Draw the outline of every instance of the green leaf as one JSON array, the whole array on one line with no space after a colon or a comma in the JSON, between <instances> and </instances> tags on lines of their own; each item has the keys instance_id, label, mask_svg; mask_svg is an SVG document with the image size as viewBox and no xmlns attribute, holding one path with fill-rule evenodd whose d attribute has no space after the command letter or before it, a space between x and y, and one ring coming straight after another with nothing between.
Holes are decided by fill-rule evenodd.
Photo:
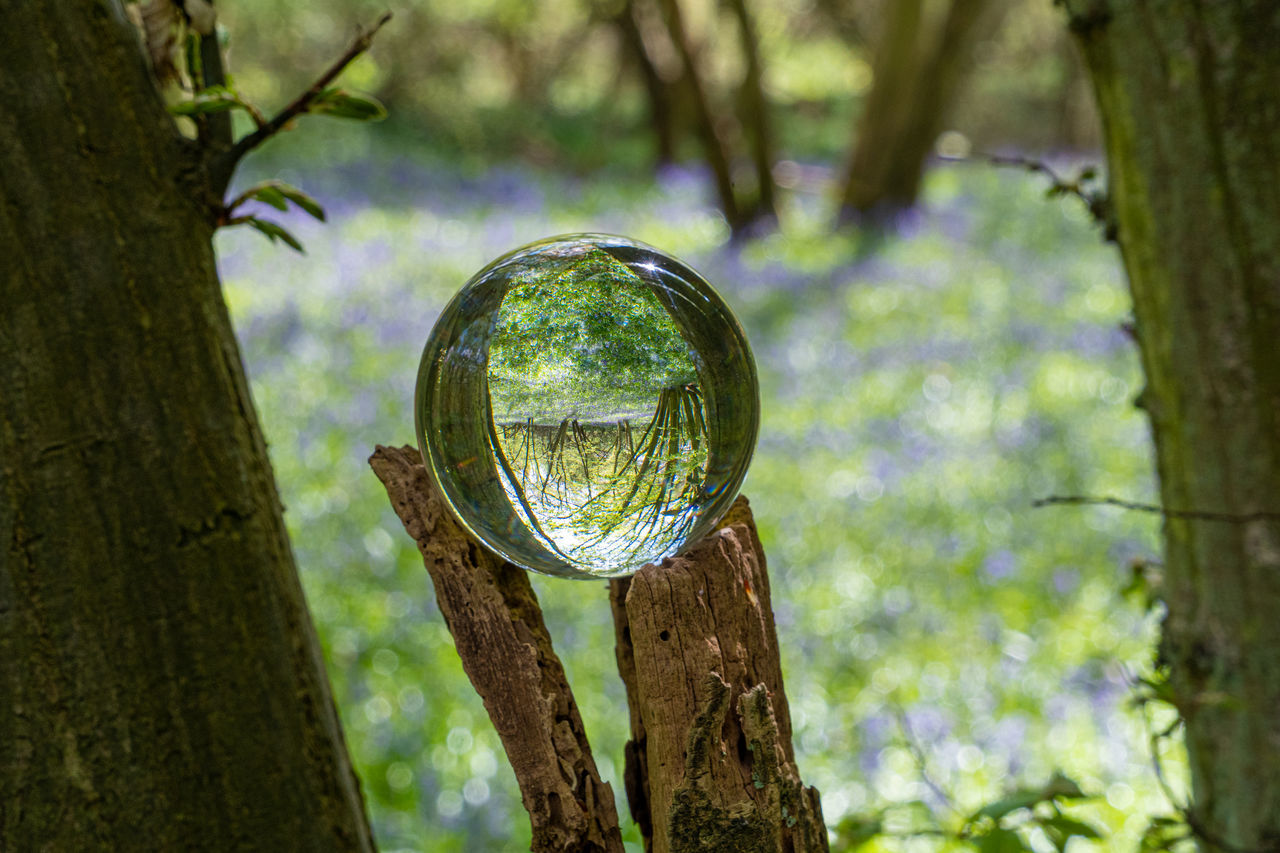
<instances>
[{"instance_id":1,"label":"green leaf","mask_svg":"<svg viewBox=\"0 0 1280 853\"><path fill-rule=\"evenodd\" d=\"M1145 831L1140 843L1140 851L1166 851L1173 850L1177 845L1193 836L1190 828L1181 818L1166 816L1154 816Z\"/></svg>"},{"instance_id":2,"label":"green leaf","mask_svg":"<svg viewBox=\"0 0 1280 853\"><path fill-rule=\"evenodd\" d=\"M837 826L837 833L840 839L840 846L836 849L844 853L852 853L879 835L884 830L881 816L859 815L849 815L842 819Z\"/></svg>"},{"instance_id":3,"label":"green leaf","mask_svg":"<svg viewBox=\"0 0 1280 853\"><path fill-rule=\"evenodd\" d=\"M326 217L323 208L314 198L294 186L279 180L272 180L252 187L244 193L244 198L258 200L285 212L288 208L287 202L292 202L316 219L324 221Z\"/></svg>"},{"instance_id":4,"label":"green leaf","mask_svg":"<svg viewBox=\"0 0 1280 853\"><path fill-rule=\"evenodd\" d=\"M997 821L1009 814L1018 810L1032 807L1045 800L1042 789L1019 789L995 802L985 806L975 813L974 820L985 817Z\"/></svg>"},{"instance_id":5,"label":"green leaf","mask_svg":"<svg viewBox=\"0 0 1280 853\"><path fill-rule=\"evenodd\" d=\"M224 86L213 86L197 92L192 98L169 105L169 112L175 115L191 116L222 112L238 108L248 108L237 93Z\"/></svg>"},{"instance_id":6,"label":"green leaf","mask_svg":"<svg viewBox=\"0 0 1280 853\"><path fill-rule=\"evenodd\" d=\"M1086 796L1075 781L1058 772L1043 787L1036 789L1025 788L1016 790L1007 796L982 808L974 814L972 820L976 821L984 817L996 821L1017 810L1032 808L1040 803L1061 799L1084 799Z\"/></svg>"},{"instance_id":7,"label":"green leaf","mask_svg":"<svg viewBox=\"0 0 1280 853\"><path fill-rule=\"evenodd\" d=\"M1020 853L1031 850L1023 839L1020 834L1012 830L997 827L987 834L974 839L981 853Z\"/></svg>"},{"instance_id":8,"label":"green leaf","mask_svg":"<svg viewBox=\"0 0 1280 853\"><path fill-rule=\"evenodd\" d=\"M278 224L269 220L252 217L246 221L249 225L268 237L273 242L280 240L300 253L305 252L302 244L288 231Z\"/></svg>"},{"instance_id":9,"label":"green leaf","mask_svg":"<svg viewBox=\"0 0 1280 853\"><path fill-rule=\"evenodd\" d=\"M1146 688L1150 693L1144 699L1160 701L1175 707L1178 705L1177 698L1172 686L1167 679L1167 673L1158 672L1151 678L1140 677L1136 679L1136 684Z\"/></svg>"},{"instance_id":10,"label":"green leaf","mask_svg":"<svg viewBox=\"0 0 1280 853\"><path fill-rule=\"evenodd\" d=\"M1051 817L1042 819L1038 821L1050 839L1059 851L1065 851L1067 843L1072 837L1081 837L1093 840L1100 840L1103 836L1095 829L1089 825L1061 814L1057 814Z\"/></svg>"},{"instance_id":11,"label":"green leaf","mask_svg":"<svg viewBox=\"0 0 1280 853\"><path fill-rule=\"evenodd\" d=\"M355 95L338 88L331 87L323 91L309 108L309 112L363 121L380 121L386 118L387 112L384 106L375 99L365 96Z\"/></svg>"},{"instance_id":12,"label":"green leaf","mask_svg":"<svg viewBox=\"0 0 1280 853\"><path fill-rule=\"evenodd\" d=\"M1077 782L1059 771L1055 771L1044 789L1045 799L1088 799L1091 797L1085 794Z\"/></svg>"},{"instance_id":13,"label":"green leaf","mask_svg":"<svg viewBox=\"0 0 1280 853\"><path fill-rule=\"evenodd\" d=\"M277 182L276 186L280 193L314 218L320 221L325 221L326 215L321 205L313 197L297 188L282 182Z\"/></svg>"},{"instance_id":14,"label":"green leaf","mask_svg":"<svg viewBox=\"0 0 1280 853\"><path fill-rule=\"evenodd\" d=\"M247 197L267 204L281 211L287 211L288 205L285 194L276 186L265 184L248 191Z\"/></svg>"}]
</instances>

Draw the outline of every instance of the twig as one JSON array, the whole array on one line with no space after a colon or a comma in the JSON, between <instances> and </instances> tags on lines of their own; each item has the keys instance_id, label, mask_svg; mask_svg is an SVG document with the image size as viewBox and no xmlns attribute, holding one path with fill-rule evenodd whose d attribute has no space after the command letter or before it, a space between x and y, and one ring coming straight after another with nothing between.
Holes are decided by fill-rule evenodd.
<instances>
[{"instance_id":1,"label":"twig","mask_svg":"<svg viewBox=\"0 0 1280 853\"><path fill-rule=\"evenodd\" d=\"M921 778L947 808L956 815L960 814L947 791L933 779L929 771L924 751L911 725L905 709L899 706L896 713L897 721L903 733L906 746L917 764Z\"/></svg>"},{"instance_id":2,"label":"twig","mask_svg":"<svg viewBox=\"0 0 1280 853\"><path fill-rule=\"evenodd\" d=\"M1169 804L1187 825L1191 835L1209 843L1212 847L1231 853L1272 853L1274 848L1249 848L1231 843L1207 829L1195 814L1190 804L1183 804L1179 802L1164 771L1159 749L1160 741L1169 738L1185 720L1180 716L1169 726L1158 732L1152 730L1152 721L1143 704L1143 717L1148 729L1149 745L1153 770L1159 786Z\"/></svg>"},{"instance_id":3,"label":"twig","mask_svg":"<svg viewBox=\"0 0 1280 853\"><path fill-rule=\"evenodd\" d=\"M250 151L280 131L291 121L309 110L332 81L350 64L371 47L373 37L392 17L391 12L385 12L370 28L359 33L345 52L305 91L276 115L252 133L242 138L217 158L216 166L212 171L217 180L223 180L222 187L228 182L236 164Z\"/></svg>"},{"instance_id":4,"label":"twig","mask_svg":"<svg viewBox=\"0 0 1280 853\"><path fill-rule=\"evenodd\" d=\"M1108 195L1101 189L1089 189L1084 185L1095 177L1094 167L1086 167L1080 171L1074 180L1068 179L1061 175L1045 162L1021 156L1001 155L977 153L975 157L997 167L1014 167L1045 175L1052 182L1049 191L1050 195L1072 195L1082 202L1090 215L1103 229L1104 239L1114 241L1118 235L1117 224L1112 216Z\"/></svg>"},{"instance_id":5,"label":"twig","mask_svg":"<svg viewBox=\"0 0 1280 853\"><path fill-rule=\"evenodd\" d=\"M1130 501L1108 496L1097 497L1072 495L1068 496L1055 495L1034 500L1031 504L1033 508L1068 505L1106 505L1128 510L1155 514L1170 518L1213 521L1229 523L1248 523L1256 521L1280 520L1280 512L1261 511L1248 513L1231 513L1203 510L1185 510L1167 509L1157 505Z\"/></svg>"}]
</instances>

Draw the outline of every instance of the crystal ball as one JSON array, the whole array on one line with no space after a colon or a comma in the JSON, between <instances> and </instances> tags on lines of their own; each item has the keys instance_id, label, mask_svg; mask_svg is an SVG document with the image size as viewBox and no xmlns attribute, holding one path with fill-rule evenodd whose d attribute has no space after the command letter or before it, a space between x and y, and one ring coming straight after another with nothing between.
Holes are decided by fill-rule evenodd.
<instances>
[{"instance_id":1,"label":"crystal ball","mask_svg":"<svg viewBox=\"0 0 1280 853\"><path fill-rule=\"evenodd\" d=\"M424 347L415 394L416 430L424 463L440 493L464 526L490 549L516 565L551 575L584 578L619 577L679 552L710 531L735 498L753 453L759 424L759 396L755 364L741 326L712 287L687 265L652 247L624 237L576 233L547 239L513 250L476 273L444 309Z\"/></svg>"}]
</instances>

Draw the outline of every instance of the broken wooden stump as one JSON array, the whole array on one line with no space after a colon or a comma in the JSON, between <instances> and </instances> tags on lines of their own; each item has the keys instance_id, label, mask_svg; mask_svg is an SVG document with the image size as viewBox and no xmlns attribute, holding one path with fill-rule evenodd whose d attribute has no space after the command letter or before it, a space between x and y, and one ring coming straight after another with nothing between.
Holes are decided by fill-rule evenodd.
<instances>
[{"instance_id":1,"label":"broken wooden stump","mask_svg":"<svg viewBox=\"0 0 1280 853\"><path fill-rule=\"evenodd\" d=\"M516 776L532 824L534 853L622 853L623 849L612 788L599 777L573 694L554 650L526 571L498 558L472 540L439 497L415 448L378 447L370 460L407 532L417 543L435 588L437 601L454 640L464 668L494 724Z\"/></svg>"},{"instance_id":2,"label":"broken wooden stump","mask_svg":"<svg viewBox=\"0 0 1280 853\"><path fill-rule=\"evenodd\" d=\"M685 553L610 584L619 669L627 689L632 736L625 755L625 792L649 853L823 853L829 848L817 790L804 786L796 769L765 562L746 498L739 498L715 532ZM532 822L534 853L619 853L623 850L612 789L598 774L575 703L525 571L498 558L470 538L439 497L415 449L378 447L370 461L407 530L417 543L464 666L502 740Z\"/></svg>"},{"instance_id":3,"label":"broken wooden stump","mask_svg":"<svg viewBox=\"0 0 1280 853\"><path fill-rule=\"evenodd\" d=\"M627 749L626 786L632 809L652 853L826 851L828 846L817 790L803 786L795 766L789 709L784 691L766 565L746 498L739 497L716 531L684 554L643 568L634 577L611 582L619 664L631 708L632 740Z\"/></svg>"}]
</instances>

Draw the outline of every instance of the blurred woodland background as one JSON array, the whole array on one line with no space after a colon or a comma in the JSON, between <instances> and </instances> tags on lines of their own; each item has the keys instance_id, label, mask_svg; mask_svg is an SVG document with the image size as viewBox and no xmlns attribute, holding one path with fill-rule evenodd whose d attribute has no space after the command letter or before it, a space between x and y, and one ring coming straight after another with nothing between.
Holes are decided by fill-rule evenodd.
<instances>
[{"instance_id":1,"label":"blurred woodland background","mask_svg":"<svg viewBox=\"0 0 1280 853\"><path fill-rule=\"evenodd\" d=\"M1061 771L1085 793L1063 817L1086 825L1069 849L1135 849L1155 817L1174 812L1152 769L1154 747L1176 797L1183 791L1180 745L1157 734L1170 722L1140 700L1157 627L1144 586L1158 548L1158 518L1105 507L1032 509L1037 497L1082 494L1153 500L1148 427L1131 403L1141 384L1136 355L1122 328L1130 311L1118 258L1085 206L1099 142L1091 95L1061 13L1049 0L544 0L405 4L342 81L385 102L391 117L380 125L325 123L271 140L237 184L280 176L323 201L329 223L283 217L308 254L290 254L243 228L218 232L219 264L265 428L303 578L382 850L527 850L529 829L498 740L461 670L417 554L364 463L374 444L412 443L411 399L419 352L442 306L476 269L511 248L546 235L585 230L624 233L685 258L719 289L745 325L760 367L764 429L746 486L769 558L801 771L818 788L838 850L969 850L967 818L993 803L1022 846L1002 849L1058 850L1061 845L1024 807ZM384 3L261 0L219 4L235 88L272 109L305 87ZM618 793L627 721L604 584L535 578L604 776ZM1054 175L990 163L987 154L1045 162Z\"/></svg>"}]
</instances>

